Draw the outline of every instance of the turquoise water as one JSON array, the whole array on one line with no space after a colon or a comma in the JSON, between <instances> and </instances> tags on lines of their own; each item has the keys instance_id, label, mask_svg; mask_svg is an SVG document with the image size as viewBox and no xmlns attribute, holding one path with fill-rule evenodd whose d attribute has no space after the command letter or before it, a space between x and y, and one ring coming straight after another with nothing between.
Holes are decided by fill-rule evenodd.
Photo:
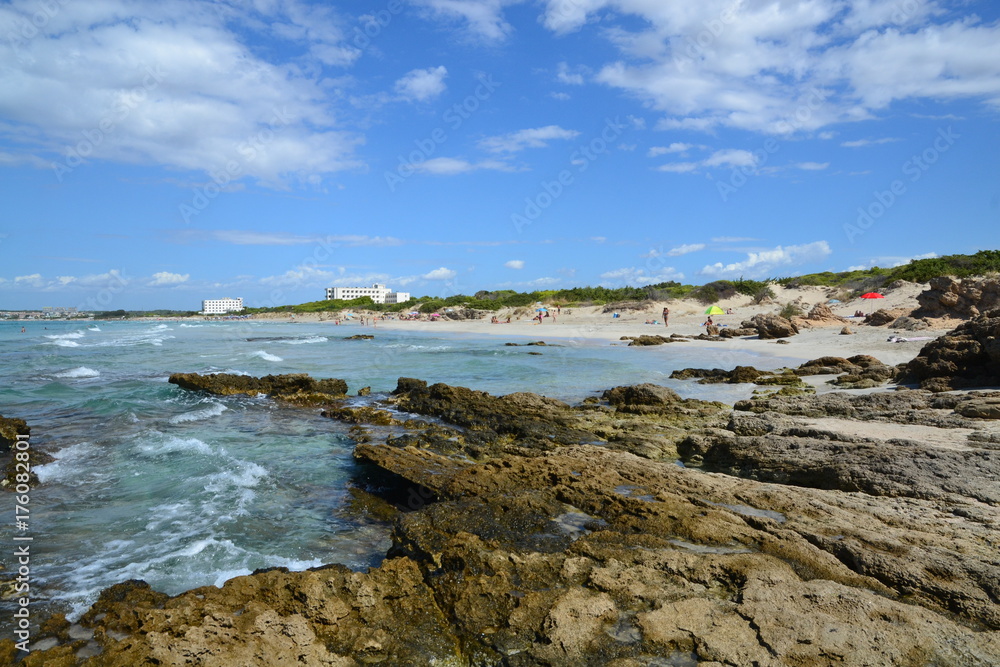
<instances>
[{"instance_id":1,"label":"turquoise water","mask_svg":"<svg viewBox=\"0 0 1000 667\"><path fill-rule=\"evenodd\" d=\"M234 321L218 323L102 322L0 323L0 415L25 419L32 428L31 444L58 459L36 470L42 484L31 492L32 600L62 606L73 618L83 612L106 586L131 578L143 579L156 589L172 595L197 586L215 585L258 568L278 566L300 569L336 561L358 570L378 563L388 547L388 526L346 510L354 468L347 428L311 410L283 407L261 398L206 396L182 390L166 382L172 372L269 374L301 372L346 380L351 393L370 385L374 399L394 388L400 375L500 393L531 391L573 402L617 385L651 382L672 386L683 395L729 401L748 396L748 387L680 383L667 379L672 370L689 366L730 367L743 363L771 369L787 361L718 350L693 349L677 344L642 349L575 339L546 339L560 347L506 347L526 339L388 331L369 327ZM13 534L14 494L0 493L0 504ZM342 340L355 333L375 334L375 340Z\"/></svg>"}]
</instances>

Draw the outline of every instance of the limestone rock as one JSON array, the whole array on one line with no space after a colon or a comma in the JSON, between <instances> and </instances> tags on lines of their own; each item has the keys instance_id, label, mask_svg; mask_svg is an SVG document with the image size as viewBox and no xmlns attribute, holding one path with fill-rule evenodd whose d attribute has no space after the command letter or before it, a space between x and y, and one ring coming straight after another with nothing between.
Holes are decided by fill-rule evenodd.
<instances>
[{"instance_id":1,"label":"limestone rock","mask_svg":"<svg viewBox=\"0 0 1000 667\"><path fill-rule=\"evenodd\" d=\"M786 338L794 335L798 333L798 327L790 321L784 318L774 314L758 314L753 316L750 320L742 323L742 327L747 328L751 327L756 329L759 338L764 339L773 339Z\"/></svg>"},{"instance_id":2,"label":"limestone rock","mask_svg":"<svg viewBox=\"0 0 1000 667\"><path fill-rule=\"evenodd\" d=\"M950 276L941 276L930 280L928 289L917 296L919 307L914 313L914 317L927 317L938 318L942 317L967 318L974 317L993 309L1000 308L1000 279L994 277L958 279Z\"/></svg>"},{"instance_id":3,"label":"limestone rock","mask_svg":"<svg viewBox=\"0 0 1000 667\"><path fill-rule=\"evenodd\" d=\"M863 323L872 326L885 326L895 321L906 314L906 311L902 309L886 309L882 308L875 311L865 317Z\"/></svg>"},{"instance_id":4,"label":"limestone rock","mask_svg":"<svg viewBox=\"0 0 1000 667\"><path fill-rule=\"evenodd\" d=\"M901 382L919 382L921 387L939 391L962 388L1000 385L1000 310L995 310L961 324L955 329L925 345L916 357L907 364Z\"/></svg>"},{"instance_id":5,"label":"limestone rock","mask_svg":"<svg viewBox=\"0 0 1000 667\"><path fill-rule=\"evenodd\" d=\"M202 391L218 395L245 395L254 396L262 394L288 402L303 404L311 404L322 403L346 396L347 384L341 379L314 379L305 374L268 375L260 378L224 373L203 375L195 373L176 373L171 375L168 381L184 389Z\"/></svg>"}]
</instances>

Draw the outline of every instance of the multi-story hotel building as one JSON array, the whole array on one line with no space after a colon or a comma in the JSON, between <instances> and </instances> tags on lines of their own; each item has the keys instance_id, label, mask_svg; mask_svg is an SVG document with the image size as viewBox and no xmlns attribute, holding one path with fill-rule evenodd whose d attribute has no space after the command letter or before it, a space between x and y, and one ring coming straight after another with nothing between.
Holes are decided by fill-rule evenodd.
<instances>
[{"instance_id":1,"label":"multi-story hotel building","mask_svg":"<svg viewBox=\"0 0 1000 667\"><path fill-rule=\"evenodd\" d=\"M375 284L371 287L336 287L326 288L326 300L349 300L367 296L372 298L373 302L377 304L394 304L408 302L411 297L410 293L404 292L393 292L382 284Z\"/></svg>"},{"instance_id":2,"label":"multi-story hotel building","mask_svg":"<svg viewBox=\"0 0 1000 667\"><path fill-rule=\"evenodd\" d=\"M224 298L218 299L203 300L202 314L225 314L231 312L238 312L243 311L244 307L242 298Z\"/></svg>"}]
</instances>

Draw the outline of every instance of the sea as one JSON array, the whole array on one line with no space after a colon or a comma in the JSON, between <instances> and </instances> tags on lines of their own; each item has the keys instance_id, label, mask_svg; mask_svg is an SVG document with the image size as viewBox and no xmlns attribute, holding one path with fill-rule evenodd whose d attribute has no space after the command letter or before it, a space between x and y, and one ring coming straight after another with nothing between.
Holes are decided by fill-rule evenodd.
<instances>
[{"instance_id":1,"label":"sea","mask_svg":"<svg viewBox=\"0 0 1000 667\"><path fill-rule=\"evenodd\" d=\"M377 401L395 388L398 377L412 377L501 394L529 391L574 403L615 386L648 382L670 386L686 397L732 402L749 396L752 386L705 385L668 379L672 370L688 367L733 367L744 363L770 369L794 362L777 356L759 356L724 347L698 348L680 343L651 347L627 347L627 343L551 335L542 326L536 338L409 331L348 324L226 320L214 321L0 322L0 415L25 419L31 427L30 445L56 459L35 469L40 485L30 490L29 516L16 516L15 493L1 491L0 580L9 580L17 569L14 548L30 543L30 604L77 619L107 586L137 578L170 595L274 566L299 570L334 562L360 571L380 563L389 545L390 525L357 509L351 491L359 471L353 460L348 426L321 416L319 410L285 406L263 397L219 397L180 389L166 380L174 372L247 374L307 373L316 378L344 378L355 403ZM0 629L9 637L15 601L0 600ZM371 340L346 340L357 333L373 335ZM371 396L356 397L362 387L371 387ZM545 340L546 346L524 346L535 339Z\"/></svg>"}]
</instances>

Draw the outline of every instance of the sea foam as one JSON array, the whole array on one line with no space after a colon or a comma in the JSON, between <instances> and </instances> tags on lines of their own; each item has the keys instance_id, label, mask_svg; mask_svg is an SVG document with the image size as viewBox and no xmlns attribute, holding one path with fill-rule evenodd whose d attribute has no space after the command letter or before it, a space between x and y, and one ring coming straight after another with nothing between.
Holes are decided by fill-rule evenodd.
<instances>
[{"instance_id":1,"label":"sea foam","mask_svg":"<svg viewBox=\"0 0 1000 667\"><path fill-rule=\"evenodd\" d=\"M55 377L62 378L92 378L100 376L100 372L96 370L83 366L63 371L55 374Z\"/></svg>"},{"instance_id":2,"label":"sea foam","mask_svg":"<svg viewBox=\"0 0 1000 667\"><path fill-rule=\"evenodd\" d=\"M251 353L250 356L257 357L267 361L278 362L283 361L283 358L277 356L269 353L263 350L258 350L258 351Z\"/></svg>"}]
</instances>

